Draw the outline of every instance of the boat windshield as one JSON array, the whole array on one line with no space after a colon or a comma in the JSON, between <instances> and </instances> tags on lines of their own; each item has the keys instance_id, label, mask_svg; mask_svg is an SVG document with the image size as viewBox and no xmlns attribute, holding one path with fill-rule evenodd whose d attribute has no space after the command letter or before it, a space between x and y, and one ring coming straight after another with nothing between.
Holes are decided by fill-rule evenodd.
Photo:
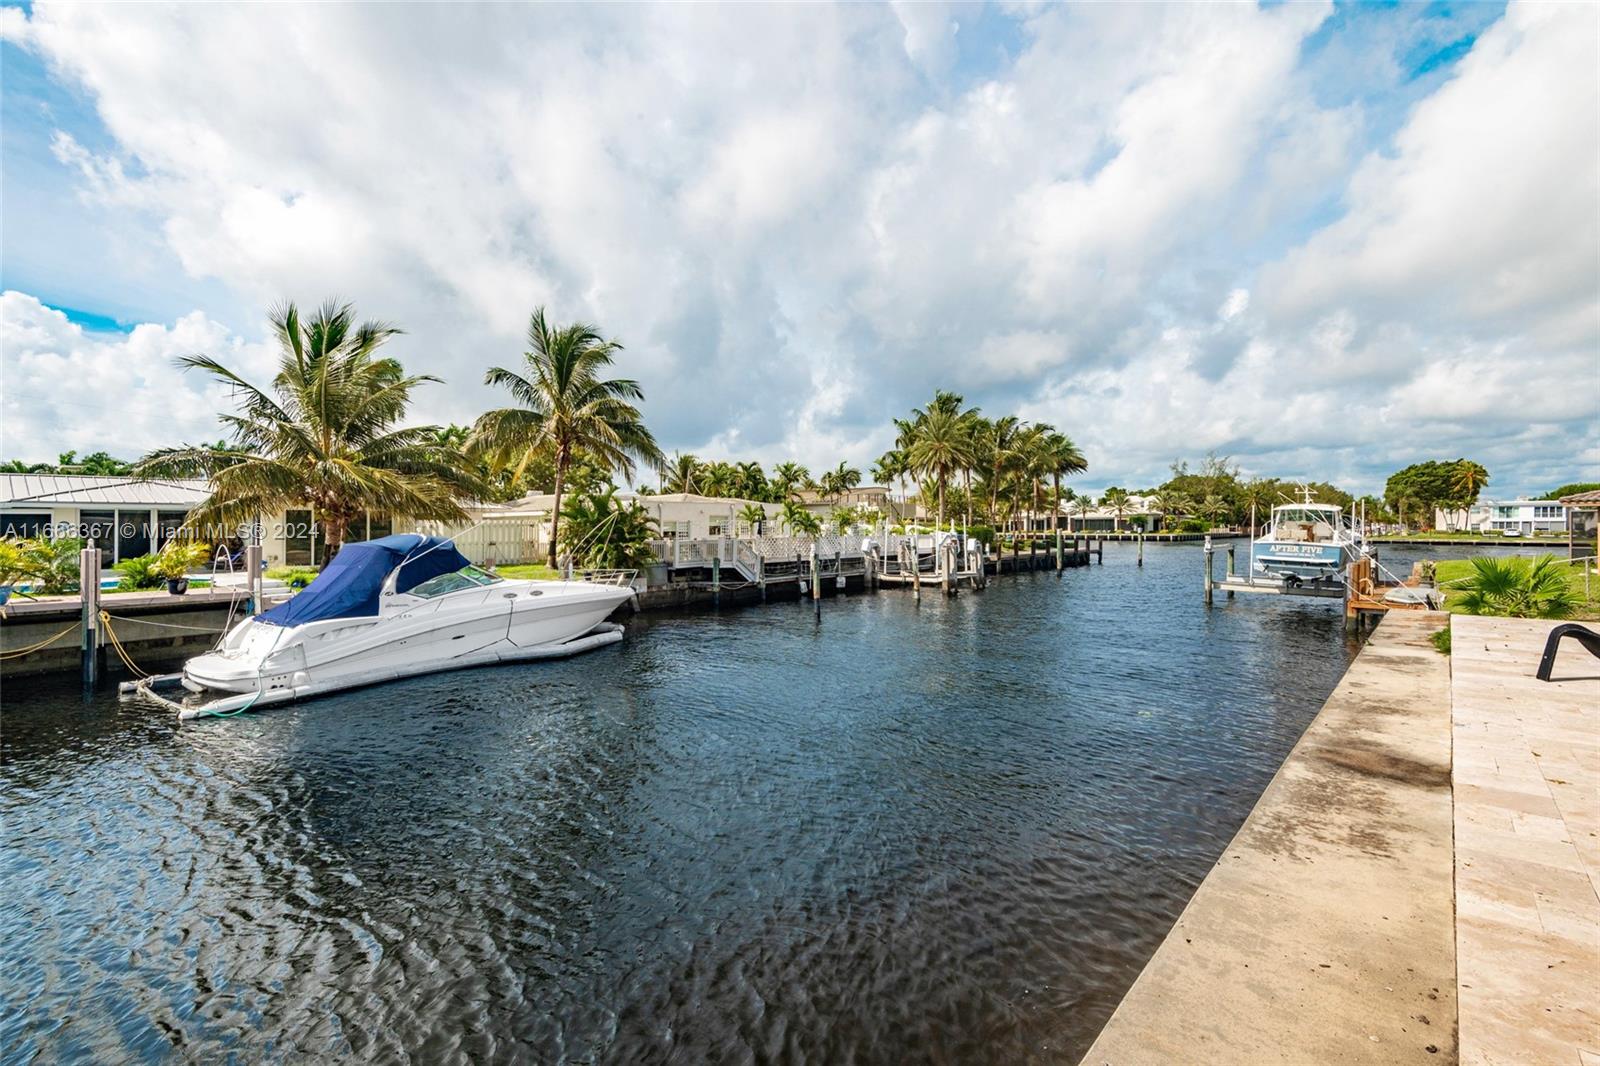
<instances>
[{"instance_id":1,"label":"boat windshield","mask_svg":"<svg viewBox=\"0 0 1600 1066\"><path fill-rule=\"evenodd\" d=\"M478 567L469 565L453 572L439 575L429 579L408 590L408 594L424 598L431 598L457 591L490 585L505 580L500 577Z\"/></svg>"},{"instance_id":2,"label":"boat windshield","mask_svg":"<svg viewBox=\"0 0 1600 1066\"><path fill-rule=\"evenodd\" d=\"M1272 539L1281 542L1327 543L1333 541L1338 518L1338 512L1323 509L1296 507L1283 507L1274 511L1273 518Z\"/></svg>"}]
</instances>

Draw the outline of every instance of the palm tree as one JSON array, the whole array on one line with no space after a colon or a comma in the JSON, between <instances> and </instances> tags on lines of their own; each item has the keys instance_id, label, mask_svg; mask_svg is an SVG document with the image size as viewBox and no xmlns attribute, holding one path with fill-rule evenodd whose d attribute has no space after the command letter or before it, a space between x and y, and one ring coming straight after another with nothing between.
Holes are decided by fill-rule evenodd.
<instances>
[{"instance_id":1,"label":"palm tree","mask_svg":"<svg viewBox=\"0 0 1600 1066\"><path fill-rule=\"evenodd\" d=\"M788 500L783 504L782 522L795 535L817 536L821 531L821 520L804 506L795 500Z\"/></svg>"},{"instance_id":2,"label":"palm tree","mask_svg":"<svg viewBox=\"0 0 1600 1066\"><path fill-rule=\"evenodd\" d=\"M1455 492L1463 508L1470 507L1477 499L1482 489L1490 479L1487 470L1478 463L1463 458L1457 460L1451 482L1451 487Z\"/></svg>"},{"instance_id":3,"label":"palm tree","mask_svg":"<svg viewBox=\"0 0 1600 1066\"><path fill-rule=\"evenodd\" d=\"M1580 602L1567 578L1563 564L1553 555L1546 554L1529 564L1527 560L1515 558L1475 557L1470 560L1474 571L1458 586L1463 593L1456 604L1466 613L1495 615L1524 618L1562 618L1571 615Z\"/></svg>"},{"instance_id":4,"label":"palm tree","mask_svg":"<svg viewBox=\"0 0 1600 1066\"><path fill-rule=\"evenodd\" d=\"M1007 474L1014 471L1021 459L1017 446L1024 424L1014 416L1009 415L979 424L977 447L982 457L983 474L988 483L990 523L998 526L998 502Z\"/></svg>"},{"instance_id":5,"label":"palm tree","mask_svg":"<svg viewBox=\"0 0 1600 1066\"><path fill-rule=\"evenodd\" d=\"M1058 535L1060 531L1060 512L1062 503L1073 499L1072 489L1063 489L1061 482L1062 477L1083 473L1088 469L1086 459L1073 441L1063 433L1051 430L1042 445L1042 467L1052 479L1054 492L1052 531Z\"/></svg>"},{"instance_id":6,"label":"palm tree","mask_svg":"<svg viewBox=\"0 0 1600 1066\"><path fill-rule=\"evenodd\" d=\"M961 415L941 406L930 405L929 411L919 414L908 455L909 464L920 473L933 478L937 488L938 522L942 525L944 521L946 488L951 474L965 463L970 447L966 421Z\"/></svg>"},{"instance_id":7,"label":"palm tree","mask_svg":"<svg viewBox=\"0 0 1600 1066\"><path fill-rule=\"evenodd\" d=\"M459 500L484 497L488 490L459 449L438 444L439 426L398 427L417 385L439 379L426 375L406 375L399 361L375 354L400 329L374 320L356 324L352 306L329 301L305 322L292 302L275 307L268 315L280 348L279 367L269 391L255 386L210 356L192 355L177 359L179 367L202 370L232 389L238 412L219 416L232 435L231 446L183 446L151 452L133 468L137 477L204 476L211 480L212 496L190 516L198 524L231 524L310 503L331 555L342 544L347 527L367 511L455 522L466 517Z\"/></svg>"},{"instance_id":8,"label":"palm tree","mask_svg":"<svg viewBox=\"0 0 1600 1066\"><path fill-rule=\"evenodd\" d=\"M1200 503L1197 508L1198 513L1210 521L1212 528L1216 527L1219 519L1229 511L1229 503L1220 496L1215 494L1208 494Z\"/></svg>"},{"instance_id":9,"label":"palm tree","mask_svg":"<svg viewBox=\"0 0 1600 1066\"><path fill-rule=\"evenodd\" d=\"M724 498L733 494L738 475L736 469L725 461L714 461L703 466L699 475L701 492L707 496Z\"/></svg>"},{"instance_id":10,"label":"palm tree","mask_svg":"<svg viewBox=\"0 0 1600 1066\"><path fill-rule=\"evenodd\" d=\"M697 457L692 454L675 453L670 462L662 471L662 492L680 494L693 494L698 492L698 480L701 464Z\"/></svg>"},{"instance_id":11,"label":"palm tree","mask_svg":"<svg viewBox=\"0 0 1600 1066\"><path fill-rule=\"evenodd\" d=\"M1256 535L1260 521L1269 518L1272 508L1278 501L1281 491L1275 479L1255 478L1241 486L1239 498L1242 506L1252 512L1251 537Z\"/></svg>"},{"instance_id":12,"label":"palm tree","mask_svg":"<svg viewBox=\"0 0 1600 1066\"><path fill-rule=\"evenodd\" d=\"M612 363L620 344L602 339L596 327L581 322L557 328L548 325L542 306L530 316L524 373L493 366L484 377L487 384L506 387L521 406L487 411L474 424L471 447L489 458L492 469L514 464L518 477L536 451L547 448L554 458L554 482L549 564L555 567L564 479L576 448L629 477L637 461L659 466L665 459L633 402L644 399L638 383L629 379L603 379L599 374Z\"/></svg>"},{"instance_id":13,"label":"palm tree","mask_svg":"<svg viewBox=\"0 0 1600 1066\"><path fill-rule=\"evenodd\" d=\"M748 503L738 513L739 521L748 526L753 533L759 533L761 528L767 517L766 510L758 503Z\"/></svg>"},{"instance_id":14,"label":"palm tree","mask_svg":"<svg viewBox=\"0 0 1600 1066\"><path fill-rule=\"evenodd\" d=\"M1157 532L1166 527L1168 518L1174 515L1183 515L1191 504L1182 493L1170 488L1163 488L1152 494L1149 501L1157 516Z\"/></svg>"},{"instance_id":15,"label":"palm tree","mask_svg":"<svg viewBox=\"0 0 1600 1066\"><path fill-rule=\"evenodd\" d=\"M1073 510L1079 517L1079 529L1082 529L1088 515L1094 508L1093 500L1088 496L1079 496L1074 501L1073 506Z\"/></svg>"},{"instance_id":16,"label":"palm tree","mask_svg":"<svg viewBox=\"0 0 1600 1066\"><path fill-rule=\"evenodd\" d=\"M767 479L759 462L749 461L736 464L736 491L739 496L752 500L761 500L767 492Z\"/></svg>"},{"instance_id":17,"label":"palm tree","mask_svg":"<svg viewBox=\"0 0 1600 1066\"><path fill-rule=\"evenodd\" d=\"M1114 531L1120 530L1120 521L1130 505L1130 494L1124 489L1117 487L1110 487L1102 496L1101 505L1114 512Z\"/></svg>"},{"instance_id":18,"label":"palm tree","mask_svg":"<svg viewBox=\"0 0 1600 1066\"><path fill-rule=\"evenodd\" d=\"M773 493L777 498L774 502L786 501L792 498L796 491L811 479L809 472L804 466L791 461L776 464L771 481Z\"/></svg>"},{"instance_id":19,"label":"palm tree","mask_svg":"<svg viewBox=\"0 0 1600 1066\"><path fill-rule=\"evenodd\" d=\"M825 495L835 498L841 497L861 483L861 472L841 461L837 467L823 475L822 482Z\"/></svg>"}]
</instances>

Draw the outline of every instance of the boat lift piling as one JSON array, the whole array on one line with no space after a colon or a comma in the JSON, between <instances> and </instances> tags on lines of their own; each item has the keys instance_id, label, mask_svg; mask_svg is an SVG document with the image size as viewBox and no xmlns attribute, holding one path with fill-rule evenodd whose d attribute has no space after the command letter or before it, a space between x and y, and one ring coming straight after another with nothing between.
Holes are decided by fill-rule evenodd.
<instances>
[{"instance_id":1,"label":"boat lift piling","mask_svg":"<svg viewBox=\"0 0 1600 1066\"><path fill-rule=\"evenodd\" d=\"M1204 602L1207 607L1211 606L1213 602L1214 576L1213 562L1214 556L1214 549L1211 539L1208 534L1204 543L1203 555L1205 571L1204 576Z\"/></svg>"},{"instance_id":2,"label":"boat lift piling","mask_svg":"<svg viewBox=\"0 0 1600 1066\"><path fill-rule=\"evenodd\" d=\"M1141 529L1138 535L1137 542L1137 566L1142 568L1144 556L1144 541L1145 543L1144 531ZM1102 543L1102 551L1103 549L1103 541Z\"/></svg>"},{"instance_id":3,"label":"boat lift piling","mask_svg":"<svg viewBox=\"0 0 1600 1066\"><path fill-rule=\"evenodd\" d=\"M104 667L105 649L100 637L100 594L101 551L91 539L79 554L79 582L81 606L81 619L82 679L85 692L95 689Z\"/></svg>"},{"instance_id":4,"label":"boat lift piling","mask_svg":"<svg viewBox=\"0 0 1600 1066\"><path fill-rule=\"evenodd\" d=\"M1236 546L1230 542L1226 550L1226 576L1227 582L1231 583L1236 576L1235 561ZM1226 593L1227 599L1232 600L1234 597L1234 592L1230 589Z\"/></svg>"}]
</instances>

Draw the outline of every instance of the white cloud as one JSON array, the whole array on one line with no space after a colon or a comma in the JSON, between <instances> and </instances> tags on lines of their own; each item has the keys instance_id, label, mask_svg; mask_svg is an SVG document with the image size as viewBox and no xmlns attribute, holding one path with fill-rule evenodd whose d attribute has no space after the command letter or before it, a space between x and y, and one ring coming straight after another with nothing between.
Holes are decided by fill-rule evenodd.
<instances>
[{"instance_id":1,"label":"white cloud","mask_svg":"<svg viewBox=\"0 0 1600 1066\"><path fill-rule=\"evenodd\" d=\"M216 411L229 408L228 390L174 366L176 357L201 352L215 355L259 383L266 384L272 362L265 346L246 343L197 310L171 325L141 324L128 333L90 333L28 294L8 290L0 295L0 351L4 352L1 407L5 434L0 449L7 457L36 461L53 460L58 452L71 449L83 454L104 449L122 457L135 457L158 446L217 439Z\"/></svg>"},{"instance_id":2,"label":"white cloud","mask_svg":"<svg viewBox=\"0 0 1600 1066\"><path fill-rule=\"evenodd\" d=\"M1371 143L1361 103L1331 102L1302 64L1328 7L1089 5L1016 8L1017 53L980 77L960 68L967 11L934 5L705 7L328 6L155 8L43 3L0 24L94 101L109 140L60 134L54 151L86 197L148 217L189 275L216 280L250 306L340 296L407 329L394 354L451 382L421 398L418 418L463 421L496 400L480 385L485 366L516 360L528 311L544 302L557 317L593 319L626 344L621 370L644 381L649 421L670 448L826 465L869 462L887 442L889 420L946 385L993 413L1017 408L1081 437L1098 472L1137 484L1156 477L1168 459L1214 446L1259 464L1315 464L1373 479L1390 459L1494 450L1529 477L1596 446L1595 401L1566 386L1594 366L1597 323L1595 9L1515 5L1401 127L1392 146ZM93 429L64 410L19 423L35 451L69 447ZM151 333L240 350L229 331L193 316ZM50 345L105 361L133 342L78 333ZM1389 55L1355 55L1364 87L1405 77ZM8 386L30 358L8 328L2 361Z\"/></svg>"}]
</instances>

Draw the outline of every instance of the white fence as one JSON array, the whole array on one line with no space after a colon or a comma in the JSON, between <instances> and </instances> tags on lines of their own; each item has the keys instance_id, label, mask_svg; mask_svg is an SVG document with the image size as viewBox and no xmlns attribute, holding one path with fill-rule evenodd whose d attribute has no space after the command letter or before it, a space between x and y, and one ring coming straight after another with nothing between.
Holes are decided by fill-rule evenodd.
<instances>
[{"instance_id":1,"label":"white fence","mask_svg":"<svg viewBox=\"0 0 1600 1066\"><path fill-rule=\"evenodd\" d=\"M432 521L415 521L412 532L454 539L458 550L475 564L510 564L542 562L547 552L543 535L545 523L535 519L511 518L486 519L475 524L457 524Z\"/></svg>"}]
</instances>

